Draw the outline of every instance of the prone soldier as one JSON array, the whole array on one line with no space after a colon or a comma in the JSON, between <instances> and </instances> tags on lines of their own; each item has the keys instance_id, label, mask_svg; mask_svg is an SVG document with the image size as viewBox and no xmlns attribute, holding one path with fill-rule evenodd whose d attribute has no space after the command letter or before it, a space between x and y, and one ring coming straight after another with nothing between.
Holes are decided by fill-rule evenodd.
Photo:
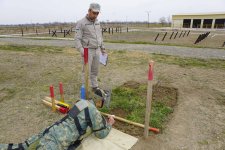
<instances>
[{"instance_id":1,"label":"prone soldier","mask_svg":"<svg viewBox=\"0 0 225 150\"><path fill-rule=\"evenodd\" d=\"M81 100L77 102L64 118L63 118L39 133L39 134L33 136L29 138L24 142L19 144L0 144L0 150L29 150L33 149L40 150L75 150L81 143L82 139L93 133L96 137L101 139L106 137L109 133L115 121L112 115L106 120L100 113L97 108L100 108L104 106L105 99L104 94L100 91L99 91L94 94L92 99L88 100Z\"/></svg>"}]
</instances>

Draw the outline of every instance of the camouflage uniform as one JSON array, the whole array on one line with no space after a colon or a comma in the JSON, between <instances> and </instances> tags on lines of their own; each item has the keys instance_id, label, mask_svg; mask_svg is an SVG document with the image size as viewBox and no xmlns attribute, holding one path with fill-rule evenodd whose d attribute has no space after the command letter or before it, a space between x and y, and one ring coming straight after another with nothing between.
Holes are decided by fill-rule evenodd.
<instances>
[{"instance_id":1,"label":"camouflage uniform","mask_svg":"<svg viewBox=\"0 0 225 150\"><path fill-rule=\"evenodd\" d=\"M75 143L75 144L80 140L89 135L92 133L94 133L96 137L100 138L101 139L107 136L110 131L112 127L106 121L104 117L102 117L100 113L94 105L88 101L84 100L82 100L75 104L75 105L65 117L51 126L46 129L38 134L30 138L20 145L23 145L24 149L30 149L32 145L37 144L34 149L41 150L66 150L73 147L70 146ZM7 144L4 144L0 145L0 150L7 150L9 145ZM13 144L12 149L18 148L19 144Z\"/></svg>"}]
</instances>

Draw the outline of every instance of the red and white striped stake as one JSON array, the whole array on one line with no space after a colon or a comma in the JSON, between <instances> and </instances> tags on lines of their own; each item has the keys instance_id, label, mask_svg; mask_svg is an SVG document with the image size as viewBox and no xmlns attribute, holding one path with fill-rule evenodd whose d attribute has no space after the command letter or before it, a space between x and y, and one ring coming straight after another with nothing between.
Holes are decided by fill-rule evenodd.
<instances>
[{"instance_id":1,"label":"red and white striped stake","mask_svg":"<svg viewBox=\"0 0 225 150\"><path fill-rule=\"evenodd\" d=\"M153 81L152 83L153 77L153 63L155 62L151 61L149 63L148 79L147 95L146 104L145 122L144 134L144 138L147 138L149 133L149 125L150 115L151 109L152 93L152 89Z\"/></svg>"},{"instance_id":2,"label":"red and white striped stake","mask_svg":"<svg viewBox=\"0 0 225 150\"><path fill-rule=\"evenodd\" d=\"M55 112L56 110L55 103L54 92L54 88L52 84L50 87L50 95L52 102L52 111Z\"/></svg>"},{"instance_id":3,"label":"red and white striped stake","mask_svg":"<svg viewBox=\"0 0 225 150\"><path fill-rule=\"evenodd\" d=\"M85 91L86 99L90 98L88 96L88 79L89 73L88 58L88 48L84 48L84 60L85 74Z\"/></svg>"},{"instance_id":4,"label":"red and white striped stake","mask_svg":"<svg viewBox=\"0 0 225 150\"><path fill-rule=\"evenodd\" d=\"M59 83L60 97L60 101L63 102L64 102L64 94L62 82Z\"/></svg>"}]
</instances>

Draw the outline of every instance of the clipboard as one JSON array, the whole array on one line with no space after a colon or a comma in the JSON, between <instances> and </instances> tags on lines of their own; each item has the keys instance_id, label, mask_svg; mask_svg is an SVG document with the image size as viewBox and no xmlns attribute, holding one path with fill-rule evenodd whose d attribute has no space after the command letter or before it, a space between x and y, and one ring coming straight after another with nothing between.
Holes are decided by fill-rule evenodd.
<instances>
[{"instance_id":1,"label":"clipboard","mask_svg":"<svg viewBox=\"0 0 225 150\"><path fill-rule=\"evenodd\" d=\"M105 54L101 53L100 54L99 62L103 65L106 66L108 61L108 54L104 53Z\"/></svg>"}]
</instances>

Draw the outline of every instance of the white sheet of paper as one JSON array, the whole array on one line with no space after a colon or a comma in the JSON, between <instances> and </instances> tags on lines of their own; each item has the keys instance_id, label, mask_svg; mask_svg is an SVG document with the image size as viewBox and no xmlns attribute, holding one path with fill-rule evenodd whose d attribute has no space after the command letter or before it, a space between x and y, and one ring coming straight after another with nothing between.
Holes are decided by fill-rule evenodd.
<instances>
[{"instance_id":1,"label":"white sheet of paper","mask_svg":"<svg viewBox=\"0 0 225 150\"><path fill-rule=\"evenodd\" d=\"M100 63L106 66L107 65L108 57L108 56L105 52L104 56L101 52L100 55Z\"/></svg>"}]
</instances>

